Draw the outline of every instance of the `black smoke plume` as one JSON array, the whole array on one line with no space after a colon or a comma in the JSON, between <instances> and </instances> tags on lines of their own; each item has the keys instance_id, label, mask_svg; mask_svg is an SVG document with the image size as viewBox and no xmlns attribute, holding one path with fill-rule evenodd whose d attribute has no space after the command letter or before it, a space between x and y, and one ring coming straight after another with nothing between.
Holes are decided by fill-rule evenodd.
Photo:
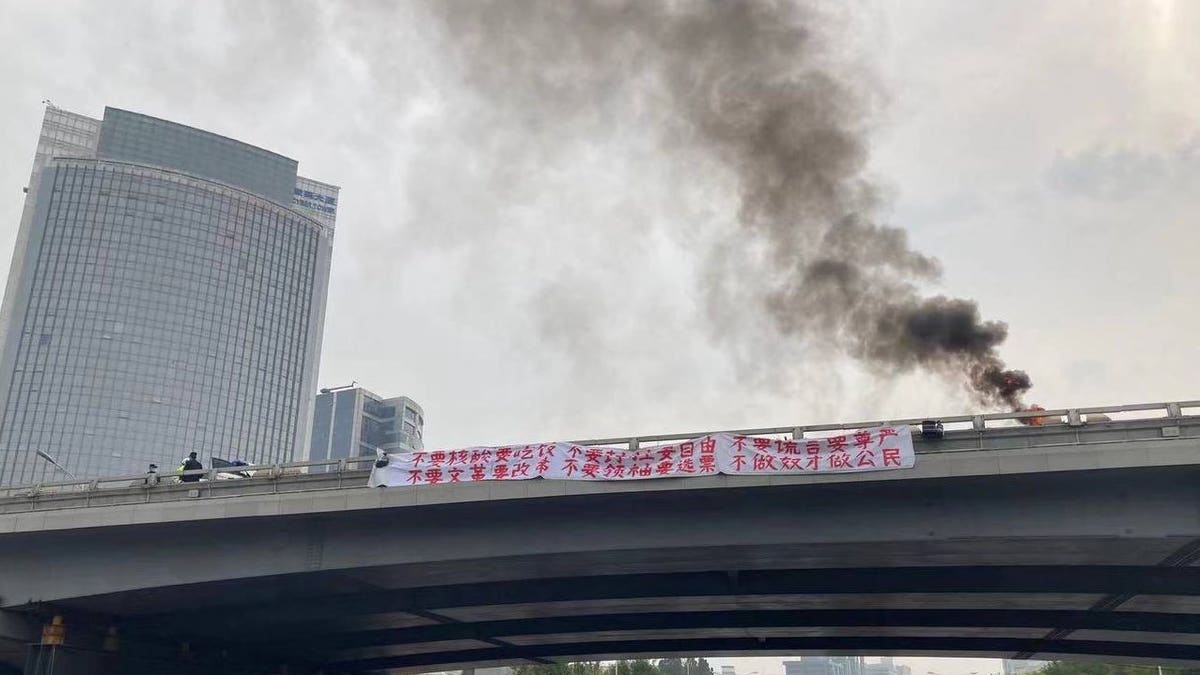
<instances>
[{"instance_id":1,"label":"black smoke plume","mask_svg":"<svg viewBox=\"0 0 1200 675\"><path fill-rule=\"evenodd\" d=\"M633 97L647 108L665 112L664 139L696 149L737 176L740 208L730 219L739 225L722 246L701 255L708 311L725 327L735 298L750 298L780 335L839 348L885 373L921 367L960 379L981 404L1017 407L1030 382L1024 372L1007 370L997 351L1008 333L1004 323L983 320L974 301L922 295L919 285L938 280L939 262L912 249L903 230L875 222L880 204L877 189L865 175L869 115L875 98L869 72L845 60L842 20L828 4L764 0L466 0L430 4L461 64L464 79L487 99L525 112L529 134L539 134L544 121L596 114L612 97Z\"/></svg>"}]
</instances>

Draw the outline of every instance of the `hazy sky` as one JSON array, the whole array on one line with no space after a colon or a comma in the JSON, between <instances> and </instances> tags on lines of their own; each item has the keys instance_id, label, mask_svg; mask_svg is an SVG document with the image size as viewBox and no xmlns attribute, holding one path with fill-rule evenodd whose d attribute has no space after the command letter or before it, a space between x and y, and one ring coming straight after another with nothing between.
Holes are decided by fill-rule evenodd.
<instances>
[{"instance_id":1,"label":"hazy sky","mask_svg":"<svg viewBox=\"0 0 1200 675\"><path fill-rule=\"evenodd\" d=\"M543 112L505 109L472 81L454 25L431 17L422 4L283 2L3 2L0 132L0 259L10 255L44 100L95 117L109 104L219 132L299 159L302 174L342 186L320 378L324 386L356 381L382 395L407 394L424 405L431 444L490 443L967 412L973 407L954 382L919 372L870 374L845 356L798 341L783 358L753 339L754 332L709 325L695 288L706 261L695 253L710 234L739 216L729 173L693 151L656 100L617 93L567 121ZM838 13L830 58L853 65L869 98L867 177L880 189L879 219L907 230L914 249L942 260L943 279L920 292L974 298L986 316L1010 325L1002 356L1035 380L1029 399L1051 407L1197 398L1200 165L1200 3L1181 0L970 2L863 2ZM939 671L949 675L983 668L961 659Z\"/></svg>"},{"instance_id":2,"label":"hazy sky","mask_svg":"<svg viewBox=\"0 0 1200 675\"><path fill-rule=\"evenodd\" d=\"M762 351L744 330L725 342L700 307L696 250L710 225L737 220L737 204L727 174L660 132L668 123L655 101L596 101L595 112L564 124L548 114L505 114L465 78L457 35L415 3L384 12L376 3L7 2L0 37L8 55L0 62L5 104L0 110L0 184L10 197L0 203L0 256L9 256L44 100L97 117L107 103L219 132L295 157L305 175L342 185L320 380L325 386L357 381L382 395L407 394L424 404L429 441L446 445L965 412L974 407L954 383L918 372L867 375L854 361L798 342L785 359ZM953 2L865 3L840 14L833 57L862 66L861 84L871 92L868 177L881 189L880 220L907 229L912 247L942 260L943 279L922 291L974 298L985 316L1010 324L1002 355L1035 379L1030 399L1052 407L1194 398L1195 388L1199 231L1195 226L1200 183L1200 3L1167 1Z\"/></svg>"}]
</instances>

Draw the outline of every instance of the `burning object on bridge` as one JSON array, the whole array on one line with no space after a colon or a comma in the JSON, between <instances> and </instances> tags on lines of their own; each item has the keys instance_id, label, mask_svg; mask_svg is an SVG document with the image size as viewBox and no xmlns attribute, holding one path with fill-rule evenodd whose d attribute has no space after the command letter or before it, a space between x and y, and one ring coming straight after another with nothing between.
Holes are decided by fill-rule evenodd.
<instances>
[{"instance_id":1,"label":"burning object on bridge","mask_svg":"<svg viewBox=\"0 0 1200 675\"><path fill-rule=\"evenodd\" d=\"M940 439L944 438L944 426L942 422L938 420L924 420L921 424L921 436L926 439Z\"/></svg>"},{"instance_id":2,"label":"burning object on bridge","mask_svg":"<svg viewBox=\"0 0 1200 675\"><path fill-rule=\"evenodd\" d=\"M1035 416L1037 417L1027 417L1018 419L1020 423L1027 426L1044 426L1047 422L1048 417ZM1023 410L1027 412L1040 411L1046 410L1041 406L1036 404L1032 404Z\"/></svg>"}]
</instances>

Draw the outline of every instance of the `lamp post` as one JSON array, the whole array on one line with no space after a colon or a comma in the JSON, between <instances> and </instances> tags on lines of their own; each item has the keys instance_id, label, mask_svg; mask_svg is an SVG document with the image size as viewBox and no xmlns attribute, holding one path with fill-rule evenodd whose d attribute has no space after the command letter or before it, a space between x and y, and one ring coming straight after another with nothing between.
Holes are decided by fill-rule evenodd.
<instances>
[{"instance_id":1,"label":"lamp post","mask_svg":"<svg viewBox=\"0 0 1200 675\"><path fill-rule=\"evenodd\" d=\"M77 476L76 476L64 467L51 456L43 450L37 450L36 455L50 464L73 480L77 480Z\"/></svg>"}]
</instances>

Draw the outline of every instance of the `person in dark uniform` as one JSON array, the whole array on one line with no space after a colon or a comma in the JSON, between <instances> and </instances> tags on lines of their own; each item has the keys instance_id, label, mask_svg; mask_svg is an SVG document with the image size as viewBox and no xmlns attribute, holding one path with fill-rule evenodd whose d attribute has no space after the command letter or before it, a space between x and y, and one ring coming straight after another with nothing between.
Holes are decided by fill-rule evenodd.
<instances>
[{"instance_id":1,"label":"person in dark uniform","mask_svg":"<svg viewBox=\"0 0 1200 675\"><path fill-rule=\"evenodd\" d=\"M201 470L204 468L202 464L197 458L197 452L190 452L187 459L185 459L179 468L179 471L186 471ZM200 473L199 474L185 475L180 477L181 482L198 482L201 477Z\"/></svg>"}]
</instances>

